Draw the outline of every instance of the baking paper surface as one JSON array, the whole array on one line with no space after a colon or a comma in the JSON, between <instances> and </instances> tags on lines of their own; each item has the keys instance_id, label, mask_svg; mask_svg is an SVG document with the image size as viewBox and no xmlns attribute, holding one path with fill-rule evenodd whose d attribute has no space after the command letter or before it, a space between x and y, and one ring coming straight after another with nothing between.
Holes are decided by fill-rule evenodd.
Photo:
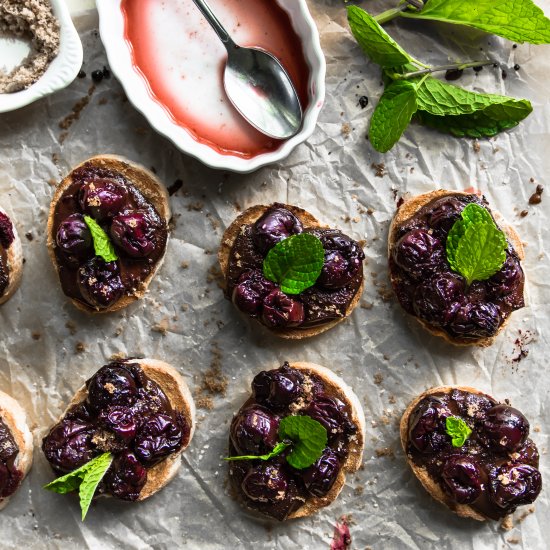
<instances>
[{"instance_id":1,"label":"baking paper surface","mask_svg":"<svg viewBox=\"0 0 550 550\"><path fill-rule=\"evenodd\" d=\"M550 46L521 45L515 50L510 42L465 29L422 22L398 21L386 29L418 58L438 64L490 56L510 68L504 81L499 70L467 71L458 83L472 89L529 98L535 112L515 130L478 143L452 138L413 124L390 154L375 154L365 137L372 110L382 92L379 68L364 57L348 30L344 6L340 0L308 0L319 28L328 65L327 99L314 135L285 161L246 176L208 169L157 134L127 100L114 77L100 83L61 144L59 123L88 91L91 71L106 64L94 11L76 18L84 42L86 79L77 79L69 88L16 112L0 116L0 194L2 205L15 217L26 257L23 285L14 298L0 309L0 389L11 394L26 408L35 434L35 464L29 476L0 517L1 548L139 549L190 548L329 548L335 522L345 515L349 517L353 549L545 549L550 539L549 458L550 397L548 363L550 228L547 219L550 189L544 192L541 205L528 206L528 198L550 173ZM212 394L212 409L199 409L197 430L178 477L164 490L140 505L104 498L92 506L86 522L82 523L77 499L48 493L40 488L54 477L39 448L43 434L54 423L77 388L116 353L150 356L168 361L181 371L193 391L202 386L204 373L220 364L227 381L227 395ZM312 361L332 368L353 386L365 409L368 433L363 470L349 477L340 499L312 518L278 524L254 520L228 495L225 456L229 422L247 395L252 377L260 370L277 367L285 360ZM386 263L386 237L398 198L442 188L463 190L472 186L481 190L526 242L527 307L514 314L505 333L488 349L456 349L427 334L412 318L407 317L390 294ZM169 187L178 178L184 185L171 199L175 221L166 261L144 300L114 315L91 317L77 311L63 295L45 247L47 214L55 183L80 161L100 152L121 154L153 168ZM216 252L223 230L243 208L276 200L305 207L322 221L366 242L366 287L361 305L345 323L313 340L283 343L240 317L218 288ZM399 445L397 424L401 413L412 398L429 387L441 384L472 385L500 399L509 398L531 421L532 436L539 448L545 486L532 514L520 508L512 531L459 518L429 498L409 469ZM380 13L394 2L363 2L372 13ZM518 337L529 354L518 362ZM370 104L362 110L357 98L367 95ZM546 12L550 14L550 1L538 0Z\"/></svg>"}]
</instances>

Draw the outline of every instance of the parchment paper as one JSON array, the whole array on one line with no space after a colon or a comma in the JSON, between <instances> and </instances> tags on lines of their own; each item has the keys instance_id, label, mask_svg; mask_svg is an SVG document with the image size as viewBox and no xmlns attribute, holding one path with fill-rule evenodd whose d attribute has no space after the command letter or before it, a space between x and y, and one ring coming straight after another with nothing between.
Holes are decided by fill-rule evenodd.
<instances>
[{"instance_id":1,"label":"parchment paper","mask_svg":"<svg viewBox=\"0 0 550 550\"><path fill-rule=\"evenodd\" d=\"M1 548L133 549L196 548L329 548L335 522L343 515L349 515L353 549L547 548L550 537L548 430L550 411L548 360L550 237L547 190L540 205L528 207L528 198L550 172L550 47L519 46L482 34L436 24L400 22L388 26L389 31L419 58L437 63L491 56L504 66L521 65L519 72L508 68L506 81L494 68L463 75L460 85L529 98L536 111L516 130L480 143L477 153L472 141L451 138L413 124L391 154L375 154L365 137L370 116L382 89L378 67L367 61L348 32L343 1L310 0L328 62L328 95L315 135L282 163L245 176L210 170L183 154L156 133L124 97L115 77L100 83L61 144L59 123L88 92L91 71L106 63L94 12L76 18L84 40L86 79L78 79L67 89L17 112L0 116L0 189L2 205L14 215L23 240L26 263L22 289L0 312L0 388L17 398L27 410L35 432L35 464L27 480L0 517ZM167 488L143 504L127 504L113 499L97 501L82 524L77 499L48 493L40 488L53 477L39 447L42 435L57 418L76 389L115 353L156 357L175 364L194 391L202 386L204 373L220 364L228 383L226 395L212 394L212 410L200 409L197 430L179 475ZM317 362L337 371L352 385L363 403L369 429L363 470L350 477L338 501L313 517L279 525L251 519L228 494L224 462L229 421L248 393L250 381L259 370L277 367L286 359ZM527 307L514 315L507 330L490 349L456 349L430 336L406 316L388 291L385 239L398 197L430 191L441 186L451 189L479 188L518 230L526 245ZM168 186L180 177L184 185L171 199L176 218L166 261L144 300L115 315L92 317L79 313L62 294L45 246L45 227L53 186L74 165L98 153L118 153L153 167ZM367 242L366 288L361 304L346 323L315 339L296 343L279 341L241 318L216 286L216 252L223 229L244 207L277 200L303 206L323 221ZM427 388L441 383L473 385L501 399L508 398L531 419L532 434L541 452L541 467L546 484L532 514L518 511L513 531L458 518L428 497L410 471L399 448L397 422L408 401ZM395 2L364 2L376 14ZM519 337L528 356L517 362ZM364 111L357 104L361 94L371 99ZM372 164L384 163L383 177L376 176ZM550 1L538 0L549 14Z\"/></svg>"}]
</instances>

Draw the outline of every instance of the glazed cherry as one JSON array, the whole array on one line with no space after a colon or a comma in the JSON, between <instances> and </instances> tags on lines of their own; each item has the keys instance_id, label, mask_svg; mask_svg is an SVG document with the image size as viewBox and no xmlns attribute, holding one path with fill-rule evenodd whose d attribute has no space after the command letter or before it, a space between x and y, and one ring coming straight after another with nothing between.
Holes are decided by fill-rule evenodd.
<instances>
[{"instance_id":1,"label":"glazed cherry","mask_svg":"<svg viewBox=\"0 0 550 550\"><path fill-rule=\"evenodd\" d=\"M477 421L483 421L486 417L487 411L496 404L496 402L484 396L458 390L459 389L453 389L450 396L452 401L458 406L460 414L463 416L472 418Z\"/></svg>"},{"instance_id":2,"label":"glazed cherry","mask_svg":"<svg viewBox=\"0 0 550 550\"><path fill-rule=\"evenodd\" d=\"M124 294L125 288L120 275L120 270L116 262L105 262L102 258L94 257L79 268L77 275L77 284L82 296L89 305L102 309L110 306L119 300Z\"/></svg>"},{"instance_id":3,"label":"glazed cherry","mask_svg":"<svg viewBox=\"0 0 550 550\"><path fill-rule=\"evenodd\" d=\"M137 433L134 443L134 452L143 464L150 466L155 464L167 456L178 451L182 447L184 440L184 428L182 420L166 414L157 414L146 419L141 425Z\"/></svg>"},{"instance_id":4,"label":"glazed cherry","mask_svg":"<svg viewBox=\"0 0 550 550\"><path fill-rule=\"evenodd\" d=\"M417 407L410 417L409 424L409 440L416 449L422 453L436 453L448 443L448 437L446 433L445 426L446 418L452 416L451 412L445 404L436 398L425 398Z\"/></svg>"},{"instance_id":5,"label":"glazed cherry","mask_svg":"<svg viewBox=\"0 0 550 550\"><path fill-rule=\"evenodd\" d=\"M91 250L92 244L92 236L82 214L77 213L71 215L62 222L57 230L56 241L57 246L63 253L74 255L80 255Z\"/></svg>"},{"instance_id":6,"label":"glazed cherry","mask_svg":"<svg viewBox=\"0 0 550 550\"><path fill-rule=\"evenodd\" d=\"M5 424L0 417L0 463L3 462L4 463L13 462L18 454L19 450L16 442L11 432L6 424Z\"/></svg>"},{"instance_id":7,"label":"glazed cherry","mask_svg":"<svg viewBox=\"0 0 550 550\"><path fill-rule=\"evenodd\" d=\"M448 273L443 273L420 284L415 291L413 305L416 314L421 318L431 323L443 326L449 323L460 308L460 304L464 298L464 284L458 277Z\"/></svg>"},{"instance_id":8,"label":"glazed cherry","mask_svg":"<svg viewBox=\"0 0 550 550\"><path fill-rule=\"evenodd\" d=\"M467 303L458 309L454 318L449 325L449 329L453 334L467 338L489 337L494 335L497 331L500 325L500 314L498 306L489 302L478 302L476 303Z\"/></svg>"},{"instance_id":9,"label":"glazed cherry","mask_svg":"<svg viewBox=\"0 0 550 550\"><path fill-rule=\"evenodd\" d=\"M263 404L270 408L277 410L283 409L299 398L303 392L303 375L297 370L290 367L286 362L281 368L269 371L263 371L256 375L252 383L252 389L255 400L261 404Z\"/></svg>"},{"instance_id":10,"label":"glazed cherry","mask_svg":"<svg viewBox=\"0 0 550 550\"><path fill-rule=\"evenodd\" d=\"M313 495L319 497L325 496L329 492L337 478L341 467L339 459L335 452L328 447L314 464L302 472L302 479L307 490Z\"/></svg>"},{"instance_id":11,"label":"glazed cherry","mask_svg":"<svg viewBox=\"0 0 550 550\"><path fill-rule=\"evenodd\" d=\"M488 285L495 297L503 297L508 295L517 290L524 279L523 271L519 262L514 256L508 254L505 262L501 269L488 280Z\"/></svg>"},{"instance_id":12,"label":"glazed cherry","mask_svg":"<svg viewBox=\"0 0 550 550\"><path fill-rule=\"evenodd\" d=\"M119 213L126 203L128 196L128 191L124 185L108 179L99 179L84 183L80 189L79 198L80 205L82 210L96 220L104 220L112 218Z\"/></svg>"},{"instance_id":13,"label":"glazed cherry","mask_svg":"<svg viewBox=\"0 0 550 550\"><path fill-rule=\"evenodd\" d=\"M93 411L99 411L110 406L122 406L127 407L133 404L137 397L138 392L135 381L130 372L121 365L114 363L103 367L87 382L88 398L88 404Z\"/></svg>"},{"instance_id":14,"label":"glazed cherry","mask_svg":"<svg viewBox=\"0 0 550 550\"><path fill-rule=\"evenodd\" d=\"M417 229L406 233L397 243L393 252L393 258L395 263L416 279L424 279L442 265L445 255L444 249L439 239L432 236L425 230Z\"/></svg>"},{"instance_id":15,"label":"glazed cherry","mask_svg":"<svg viewBox=\"0 0 550 550\"><path fill-rule=\"evenodd\" d=\"M304 230L302 224L294 214L285 208L280 207L271 208L258 219L254 225L252 231L252 237L254 244L260 253L265 254L277 243L295 234L301 233Z\"/></svg>"},{"instance_id":16,"label":"glazed cherry","mask_svg":"<svg viewBox=\"0 0 550 550\"><path fill-rule=\"evenodd\" d=\"M232 301L239 310L253 317L257 317L261 313L264 298L272 291L276 289L276 285L265 278L260 270L246 270L240 277L238 283L233 290Z\"/></svg>"},{"instance_id":17,"label":"glazed cherry","mask_svg":"<svg viewBox=\"0 0 550 550\"><path fill-rule=\"evenodd\" d=\"M129 407L113 405L101 410L98 421L120 438L125 441L130 441L136 436L137 425L132 411Z\"/></svg>"},{"instance_id":18,"label":"glazed cherry","mask_svg":"<svg viewBox=\"0 0 550 550\"><path fill-rule=\"evenodd\" d=\"M441 203L427 215L427 220L428 224L431 229L440 236L446 236L459 217L464 208L465 204L455 198L450 197Z\"/></svg>"},{"instance_id":19,"label":"glazed cherry","mask_svg":"<svg viewBox=\"0 0 550 550\"><path fill-rule=\"evenodd\" d=\"M344 403L337 399L323 394L319 394L315 398L304 411L304 413L320 423L326 428L329 440L332 444L346 431L352 426L347 417Z\"/></svg>"},{"instance_id":20,"label":"glazed cherry","mask_svg":"<svg viewBox=\"0 0 550 550\"><path fill-rule=\"evenodd\" d=\"M0 245L5 249L9 248L15 239L15 235L12 223L8 216L0 212Z\"/></svg>"},{"instance_id":21,"label":"glazed cherry","mask_svg":"<svg viewBox=\"0 0 550 550\"><path fill-rule=\"evenodd\" d=\"M0 463L0 496L2 499L5 495L4 494L9 485L10 479L10 473L8 469L4 464Z\"/></svg>"},{"instance_id":22,"label":"glazed cherry","mask_svg":"<svg viewBox=\"0 0 550 550\"><path fill-rule=\"evenodd\" d=\"M457 503L462 504L471 503L478 499L482 491L481 470L475 459L468 457L457 455L452 455L445 463L442 470L443 489L450 494Z\"/></svg>"},{"instance_id":23,"label":"glazed cherry","mask_svg":"<svg viewBox=\"0 0 550 550\"><path fill-rule=\"evenodd\" d=\"M275 289L264 298L262 312L262 320L265 325L272 328L287 328L300 326L304 322L305 316L303 305L299 300L291 298L280 290Z\"/></svg>"},{"instance_id":24,"label":"glazed cherry","mask_svg":"<svg viewBox=\"0 0 550 550\"><path fill-rule=\"evenodd\" d=\"M157 385L148 380L143 387L138 388L138 400L132 407L132 412L139 417L143 417L160 413L171 415L173 410L171 405L164 391Z\"/></svg>"},{"instance_id":25,"label":"glazed cherry","mask_svg":"<svg viewBox=\"0 0 550 550\"><path fill-rule=\"evenodd\" d=\"M92 438L94 434L94 430L91 425L71 420L63 420L53 428L43 441L43 450L47 459L56 470L64 473L68 473L80 467L92 459L95 453L95 447L92 442Z\"/></svg>"},{"instance_id":26,"label":"glazed cherry","mask_svg":"<svg viewBox=\"0 0 550 550\"><path fill-rule=\"evenodd\" d=\"M497 506L510 512L513 512L517 506L527 504L533 503L541 491L542 485L542 478L538 469L532 466L523 464L518 465L506 464L497 470L490 484L490 498Z\"/></svg>"},{"instance_id":27,"label":"glazed cherry","mask_svg":"<svg viewBox=\"0 0 550 550\"><path fill-rule=\"evenodd\" d=\"M326 234L321 236L321 240L325 253L324 265L317 281L320 285L326 288L333 289L342 288L352 281L360 272L365 255L358 243L345 235L338 232Z\"/></svg>"},{"instance_id":28,"label":"glazed cherry","mask_svg":"<svg viewBox=\"0 0 550 550\"><path fill-rule=\"evenodd\" d=\"M18 470L10 468L0 463L0 498L6 498L12 495L18 489L23 478L23 474Z\"/></svg>"},{"instance_id":29,"label":"glazed cherry","mask_svg":"<svg viewBox=\"0 0 550 550\"><path fill-rule=\"evenodd\" d=\"M540 456L537 448L533 441L529 439L527 439L522 447L521 447L514 452L509 455L512 459L512 462L530 465L536 467L539 465Z\"/></svg>"},{"instance_id":30,"label":"glazed cherry","mask_svg":"<svg viewBox=\"0 0 550 550\"><path fill-rule=\"evenodd\" d=\"M278 500L283 500L287 494L289 486L289 476L281 464L268 464L260 464L251 468L245 476L242 482L242 489L245 495L251 500L255 502L274 502Z\"/></svg>"},{"instance_id":31,"label":"glazed cherry","mask_svg":"<svg viewBox=\"0 0 550 550\"><path fill-rule=\"evenodd\" d=\"M126 451L116 457L111 468L106 475L105 483L108 490L112 495L123 500L133 501L137 500L147 480L147 469L140 463L135 454L130 451Z\"/></svg>"},{"instance_id":32,"label":"glazed cherry","mask_svg":"<svg viewBox=\"0 0 550 550\"><path fill-rule=\"evenodd\" d=\"M523 414L518 410L512 407L505 405L496 405L487 411L486 419L482 425L483 435L487 440L488 444L495 450L512 452L517 450L523 446L529 434L529 423Z\"/></svg>"},{"instance_id":33,"label":"glazed cherry","mask_svg":"<svg viewBox=\"0 0 550 550\"><path fill-rule=\"evenodd\" d=\"M113 219L110 229L110 234L115 244L131 257L142 258L149 256L155 249L155 225L146 212L140 211L133 211L116 215Z\"/></svg>"},{"instance_id":34,"label":"glazed cherry","mask_svg":"<svg viewBox=\"0 0 550 550\"><path fill-rule=\"evenodd\" d=\"M230 434L231 440L236 450L239 454L252 455L265 454L271 451L278 442L279 417L273 414L268 410L258 405L254 405L239 412L232 422L230 430Z\"/></svg>"}]
</instances>

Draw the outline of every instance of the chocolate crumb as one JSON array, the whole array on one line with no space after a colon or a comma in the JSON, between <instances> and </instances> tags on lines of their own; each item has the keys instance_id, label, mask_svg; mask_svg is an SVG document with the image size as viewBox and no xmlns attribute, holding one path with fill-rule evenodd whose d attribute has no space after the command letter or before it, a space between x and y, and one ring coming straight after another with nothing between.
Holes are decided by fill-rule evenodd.
<instances>
[{"instance_id":1,"label":"chocolate crumb","mask_svg":"<svg viewBox=\"0 0 550 550\"><path fill-rule=\"evenodd\" d=\"M533 205L538 204L540 204L542 200L542 194L544 190L543 186L539 184L540 185L537 185L535 193L533 193L529 199L529 204Z\"/></svg>"},{"instance_id":2,"label":"chocolate crumb","mask_svg":"<svg viewBox=\"0 0 550 550\"><path fill-rule=\"evenodd\" d=\"M385 163L376 163L372 162L371 167L374 171L375 172L375 176L378 177L382 178L383 177L387 174L386 169Z\"/></svg>"},{"instance_id":3,"label":"chocolate crumb","mask_svg":"<svg viewBox=\"0 0 550 550\"><path fill-rule=\"evenodd\" d=\"M70 114L60 121L58 125L60 129L64 130L68 130L76 120L80 118L82 112L89 103L92 95L95 90L95 86L93 84L89 89L87 95L83 97L73 105L72 109Z\"/></svg>"},{"instance_id":4,"label":"chocolate crumb","mask_svg":"<svg viewBox=\"0 0 550 550\"><path fill-rule=\"evenodd\" d=\"M170 196L172 196L178 192L182 187L184 182L180 179L176 179L172 185L168 187L168 191Z\"/></svg>"},{"instance_id":5,"label":"chocolate crumb","mask_svg":"<svg viewBox=\"0 0 550 550\"><path fill-rule=\"evenodd\" d=\"M41 333L39 332L33 332L31 336L32 336L33 340L37 341L41 339Z\"/></svg>"},{"instance_id":6,"label":"chocolate crumb","mask_svg":"<svg viewBox=\"0 0 550 550\"><path fill-rule=\"evenodd\" d=\"M526 217L528 215L528 211L526 210L522 210L519 215L521 216L519 217Z\"/></svg>"},{"instance_id":7,"label":"chocolate crumb","mask_svg":"<svg viewBox=\"0 0 550 550\"><path fill-rule=\"evenodd\" d=\"M181 266L182 269L188 269L190 265L191 264L187 261L182 261Z\"/></svg>"},{"instance_id":8,"label":"chocolate crumb","mask_svg":"<svg viewBox=\"0 0 550 550\"><path fill-rule=\"evenodd\" d=\"M76 353L83 353L86 351L86 347L84 343L82 342L77 342L75 346L75 349Z\"/></svg>"},{"instance_id":9,"label":"chocolate crumb","mask_svg":"<svg viewBox=\"0 0 550 550\"><path fill-rule=\"evenodd\" d=\"M374 382L376 385L380 385L383 382L384 378L382 374L383 373L376 373L373 378L374 378Z\"/></svg>"},{"instance_id":10,"label":"chocolate crumb","mask_svg":"<svg viewBox=\"0 0 550 550\"><path fill-rule=\"evenodd\" d=\"M166 336L169 330L169 325L168 320L169 319L165 318L158 323L154 323L156 324L152 325L151 330L154 332L160 333L162 336Z\"/></svg>"},{"instance_id":11,"label":"chocolate crumb","mask_svg":"<svg viewBox=\"0 0 550 550\"><path fill-rule=\"evenodd\" d=\"M34 237L32 233L33 232L27 232L26 234L25 232L25 237L26 237L28 241L33 241Z\"/></svg>"},{"instance_id":12,"label":"chocolate crumb","mask_svg":"<svg viewBox=\"0 0 550 550\"><path fill-rule=\"evenodd\" d=\"M77 331L77 327L75 323L72 321L70 320L66 322L65 326L68 330L69 329L71 335L75 335Z\"/></svg>"}]
</instances>

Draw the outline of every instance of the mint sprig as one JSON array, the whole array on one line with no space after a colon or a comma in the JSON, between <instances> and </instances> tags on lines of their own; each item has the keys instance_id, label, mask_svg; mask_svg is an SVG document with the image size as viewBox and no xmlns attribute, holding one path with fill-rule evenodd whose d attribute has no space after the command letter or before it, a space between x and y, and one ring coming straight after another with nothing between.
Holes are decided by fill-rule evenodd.
<instances>
[{"instance_id":1,"label":"mint sprig","mask_svg":"<svg viewBox=\"0 0 550 550\"><path fill-rule=\"evenodd\" d=\"M321 273L324 263L324 248L319 238L307 233L301 233L283 240L270 249L263 263L263 274L269 280L279 284L282 291L287 294L299 294L308 288L313 286Z\"/></svg>"},{"instance_id":2,"label":"mint sprig","mask_svg":"<svg viewBox=\"0 0 550 550\"><path fill-rule=\"evenodd\" d=\"M447 259L451 268L465 278L468 285L477 280L481 281L487 279L499 271L506 260L507 241L505 235L496 225L493 219L487 210L481 206L473 203L466 206L448 234L446 246Z\"/></svg>"},{"instance_id":3,"label":"mint sprig","mask_svg":"<svg viewBox=\"0 0 550 550\"><path fill-rule=\"evenodd\" d=\"M105 453L93 459L74 471L53 481L45 486L44 489L61 494L65 494L78 490L82 515L82 521L84 521L97 488L113 461L113 455L110 453Z\"/></svg>"},{"instance_id":4,"label":"mint sprig","mask_svg":"<svg viewBox=\"0 0 550 550\"><path fill-rule=\"evenodd\" d=\"M117 261L118 257L115 251L114 245L107 234L99 224L94 219L89 216L85 215L83 219L90 230L92 237L96 256L103 258L105 262Z\"/></svg>"},{"instance_id":5,"label":"mint sprig","mask_svg":"<svg viewBox=\"0 0 550 550\"><path fill-rule=\"evenodd\" d=\"M328 439L328 435L325 427L314 419L306 415L298 415L294 416L287 416L280 421L278 434L280 441L269 454L261 455L248 455L227 457L223 460L229 461L250 460L268 460L279 455L288 448L290 447L290 451L286 458L287 462L293 467L297 469L305 469L312 465L319 459L327 445Z\"/></svg>"},{"instance_id":6,"label":"mint sprig","mask_svg":"<svg viewBox=\"0 0 550 550\"><path fill-rule=\"evenodd\" d=\"M455 447L462 447L466 441L472 433L472 431L466 423L460 418L451 416L446 418L446 432L452 439L452 445Z\"/></svg>"}]
</instances>

